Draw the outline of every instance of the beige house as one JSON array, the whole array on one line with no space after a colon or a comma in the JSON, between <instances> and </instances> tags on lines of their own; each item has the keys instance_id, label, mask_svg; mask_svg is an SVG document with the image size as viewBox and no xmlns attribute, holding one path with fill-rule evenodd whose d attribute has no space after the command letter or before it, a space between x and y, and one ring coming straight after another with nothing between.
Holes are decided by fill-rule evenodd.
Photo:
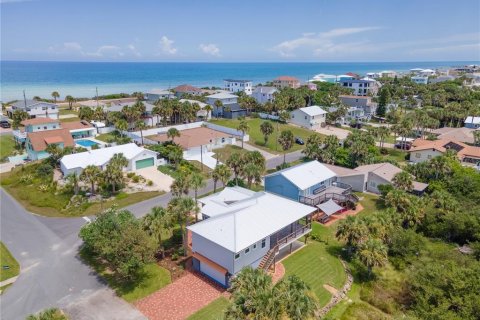
<instances>
[{"instance_id":1,"label":"beige house","mask_svg":"<svg viewBox=\"0 0 480 320\"><path fill-rule=\"evenodd\" d=\"M281 76L273 80L273 86L278 89L287 88L285 87L294 88L299 88L300 86L300 82L297 78L289 76Z\"/></svg>"},{"instance_id":2,"label":"beige house","mask_svg":"<svg viewBox=\"0 0 480 320\"><path fill-rule=\"evenodd\" d=\"M427 161L435 157L443 154L449 150L454 150L456 153L458 158L461 162L475 164L480 163L480 147L471 146L459 141L451 140L435 140L433 141L421 139L417 139L413 142L412 147L409 151L410 155L410 160L415 163Z\"/></svg>"}]
</instances>

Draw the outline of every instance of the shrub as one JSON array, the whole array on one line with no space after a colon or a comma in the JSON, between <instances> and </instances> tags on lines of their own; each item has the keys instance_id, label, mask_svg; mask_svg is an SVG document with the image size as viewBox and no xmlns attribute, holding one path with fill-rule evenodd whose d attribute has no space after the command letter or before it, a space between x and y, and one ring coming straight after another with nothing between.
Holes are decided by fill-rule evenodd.
<instances>
[{"instance_id":1,"label":"shrub","mask_svg":"<svg viewBox=\"0 0 480 320\"><path fill-rule=\"evenodd\" d=\"M173 253L171 257L172 261L174 261L178 260L179 256L177 253Z\"/></svg>"},{"instance_id":2,"label":"shrub","mask_svg":"<svg viewBox=\"0 0 480 320\"><path fill-rule=\"evenodd\" d=\"M148 187L149 186L153 186L153 181L149 180L147 182Z\"/></svg>"},{"instance_id":3,"label":"shrub","mask_svg":"<svg viewBox=\"0 0 480 320\"><path fill-rule=\"evenodd\" d=\"M34 177L30 174L25 174L20 177L19 181L24 184L28 184L28 183L32 182L33 178Z\"/></svg>"},{"instance_id":4,"label":"shrub","mask_svg":"<svg viewBox=\"0 0 480 320\"><path fill-rule=\"evenodd\" d=\"M135 175L135 173L133 172L129 172L128 174L127 172L127 177L130 178L134 177Z\"/></svg>"},{"instance_id":5,"label":"shrub","mask_svg":"<svg viewBox=\"0 0 480 320\"><path fill-rule=\"evenodd\" d=\"M140 177L137 175L136 175L132 177L132 181L135 183L138 183L140 181Z\"/></svg>"},{"instance_id":6,"label":"shrub","mask_svg":"<svg viewBox=\"0 0 480 320\"><path fill-rule=\"evenodd\" d=\"M40 165L39 165L36 171L36 174L40 177L50 177L53 173L53 167L49 164L45 163Z\"/></svg>"},{"instance_id":7,"label":"shrub","mask_svg":"<svg viewBox=\"0 0 480 320\"><path fill-rule=\"evenodd\" d=\"M42 184L38 186L38 190L42 192L47 192L49 190L49 186L45 184Z\"/></svg>"}]
</instances>

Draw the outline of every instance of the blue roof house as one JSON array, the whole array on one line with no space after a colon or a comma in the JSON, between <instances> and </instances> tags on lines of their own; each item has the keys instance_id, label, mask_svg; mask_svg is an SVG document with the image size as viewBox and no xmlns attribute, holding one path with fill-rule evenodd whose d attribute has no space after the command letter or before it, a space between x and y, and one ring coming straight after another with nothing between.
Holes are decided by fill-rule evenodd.
<instances>
[{"instance_id":1,"label":"blue roof house","mask_svg":"<svg viewBox=\"0 0 480 320\"><path fill-rule=\"evenodd\" d=\"M264 177L265 191L272 193L312 206L316 206L331 199L341 202L348 201L357 202L356 197L351 194L352 187L348 184L337 181L337 176L334 172L318 161L313 161L305 163L273 173Z\"/></svg>"}]
</instances>

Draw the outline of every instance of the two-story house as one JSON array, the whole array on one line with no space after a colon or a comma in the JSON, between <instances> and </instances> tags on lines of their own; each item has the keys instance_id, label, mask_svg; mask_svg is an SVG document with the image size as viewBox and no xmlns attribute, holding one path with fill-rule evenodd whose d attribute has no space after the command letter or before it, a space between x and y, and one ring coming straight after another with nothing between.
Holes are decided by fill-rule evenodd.
<instances>
[{"instance_id":1,"label":"two-story house","mask_svg":"<svg viewBox=\"0 0 480 320\"><path fill-rule=\"evenodd\" d=\"M58 109L58 105L51 103L33 100L19 100L19 101L12 103L7 108L7 113L10 118L13 118L13 113L17 110L21 110L26 111L31 118L42 117L46 117L54 119L58 119L59 110Z\"/></svg>"},{"instance_id":2,"label":"two-story house","mask_svg":"<svg viewBox=\"0 0 480 320\"><path fill-rule=\"evenodd\" d=\"M253 90L253 84L251 80L242 80L228 79L224 79L224 88L226 91L233 92L231 93L243 92L248 95L251 95Z\"/></svg>"},{"instance_id":3,"label":"two-story house","mask_svg":"<svg viewBox=\"0 0 480 320\"><path fill-rule=\"evenodd\" d=\"M274 87L264 86L257 86L253 91L252 93L252 97L260 104L264 104L267 102L273 102L274 100L274 94L279 91Z\"/></svg>"},{"instance_id":4,"label":"two-story house","mask_svg":"<svg viewBox=\"0 0 480 320\"><path fill-rule=\"evenodd\" d=\"M207 98L206 103L213 107L212 113L217 117L222 117L231 119L235 119L242 116L246 116L246 109L242 108L238 101L238 97L239 96L224 92L213 94L206 97ZM217 107L215 103L216 101L220 101L223 105L221 107Z\"/></svg>"},{"instance_id":5,"label":"two-story house","mask_svg":"<svg viewBox=\"0 0 480 320\"><path fill-rule=\"evenodd\" d=\"M288 76L281 76L273 80L273 86L278 89L287 88L293 88L295 89L300 87L300 80L294 77Z\"/></svg>"},{"instance_id":6,"label":"two-story house","mask_svg":"<svg viewBox=\"0 0 480 320\"><path fill-rule=\"evenodd\" d=\"M311 106L309 107L305 107L294 110L290 113L290 117L289 122L305 128L313 130L318 129L325 126L326 120L326 116L327 112L319 106Z\"/></svg>"},{"instance_id":7,"label":"two-story house","mask_svg":"<svg viewBox=\"0 0 480 320\"><path fill-rule=\"evenodd\" d=\"M372 101L372 97L368 96L343 95L340 95L339 97L342 104L346 105L350 107L354 107L358 108L363 109L364 113L367 117L370 117L376 114L377 105L378 104Z\"/></svg>"},{"instance_id":8,"label":"two-story house","mask_svg":"<svg viewBox=\"0 0 480 320\"><path fill-rule=\"evenodd\" d=\"M153 89L144 94L145 100L146 100L153 103L154 102L158 100L167 99L171 99L175 98L175 94L169 90L161 89Z\"/></svg>"},{"instance_id":9,"label":"two-story house","mask_svg":"<svg viewBox=\"0 0 480 320\"><path fill-rule=\"evenodd\" d=\"M173 88L173 92L174 92L176 97L179 98L183 97L185 95L200 95L202 94L202 90L201 89L188 84L183 84Z\"/></svg>"},{"instance_id":10,"label":"two-story house","mask_svg":"<svg viewBox=\"0 0 480 320\"><path fill-rule=\"evenodd\" d=\"M346 80L339 82L340 85L347 88L351 89L353 91L352 94L360 96L375 95L377 94L379 87L378 82L372 79L364 79L366 78L359 80L349 79L351 80Z\"/></svg>"},{"instance_id":11,"label":"two-story house","mask_svg":"<svg viewBox=\"0 0 480 320\"><path fill-rule=\"evenodd\" d=\"M306 162L268 175L264 177L265 190L302 203L313 206L323 203L331 199L340 202L346 202L348 201L356 203L358 198L351 194L352 186L339 180L335 172L330 169L325 165L317 161Z\"/></svg>"},{"instance_id":12,"label":"two-story house","mask_svg":"<svg viewBox=\"0 0 480 320\"><path fill-rule=\"evenodd\" d=\"M227 187L223 191L208 197L199 199L202 205L201 212L203 220L187 227L190 234L189 239L193 260L193 268L225 287L230 286L230 278L247 266L266 270L275 265L276 257L281 253L287 253L292 250L292 244L297 240L311 231L312 214L318 209L268 192L254 192L250 190L238 187Z\"/></svg>"},{"instance_id":13,"label":"two-story house","mask_svg":"<svg viewBox=\"0 0 480 320\"><path fill-rule=\"evenodd\" d=\"M95 136L96 129L92 125L85 121L79 121L62 123L58 120L38 117L22 121L21 123L25 128L22 130L17 130L13 131L13 135L16 142L21 145L25 146L29 160L38 160L46 158L50 155L46 151L48 144L56 144L62 149L65 147L74 147L77 139L79 146L83 146L82 138L83 139Z\"/></svg>"}]
</instances>

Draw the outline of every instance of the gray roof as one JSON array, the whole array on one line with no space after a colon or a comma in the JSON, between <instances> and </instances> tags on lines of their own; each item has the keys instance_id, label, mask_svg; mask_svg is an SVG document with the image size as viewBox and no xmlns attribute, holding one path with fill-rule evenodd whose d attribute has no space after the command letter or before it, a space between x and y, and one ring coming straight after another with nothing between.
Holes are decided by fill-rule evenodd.
<instances>
[{"instance_id":1,"label":"gray roof","mask_svg":"<svg viewBox=\"0 0 480 320\"><path fill-rule=\"evenodd\" d=\"M343 207L342 207L336 203L333 199L329 199L328 201L321 204L317 205L318 208L328 216L330 216L335 213L343 209Z\"/></svg>"},{"instance_id":2,"label":"gray roof","mask_svg":"<svg viewBox=\"0 0 480 320\"><path fill-rule=\"evenodd\" d=\"M28 99L26 101L26 106L29 107L34 105L41 104L51 106L57 106L55 105L57 104L40 101ZM12 106L18 109L22 109L25 108L25 102L24 100L20 100L10 104Z\"/></svg>"},{"instance_id":3,"label":"gray roof","mask_svg":"<svg viewBox=\"0 0 480 320\"><path fill-rule=\"evenodd\" d=\"M274 87L268 86L257 86L254 90L253 92L255 93L259 93L272 94L278 91L279 90Z\"/></svg>"},{"instance_id":4,"label":"gray roof","mask_svg":"<svg viewBox=\"0 0 480 320\"><path fill-rule=\"evenodd\" d=\"M237 98L238 100L238 97L239 96L224 92L219 92L221 93L218 93L207 96L207 98L214 99L220 99L218 100L227 99Z\"/></svg>"}]
</instances>

